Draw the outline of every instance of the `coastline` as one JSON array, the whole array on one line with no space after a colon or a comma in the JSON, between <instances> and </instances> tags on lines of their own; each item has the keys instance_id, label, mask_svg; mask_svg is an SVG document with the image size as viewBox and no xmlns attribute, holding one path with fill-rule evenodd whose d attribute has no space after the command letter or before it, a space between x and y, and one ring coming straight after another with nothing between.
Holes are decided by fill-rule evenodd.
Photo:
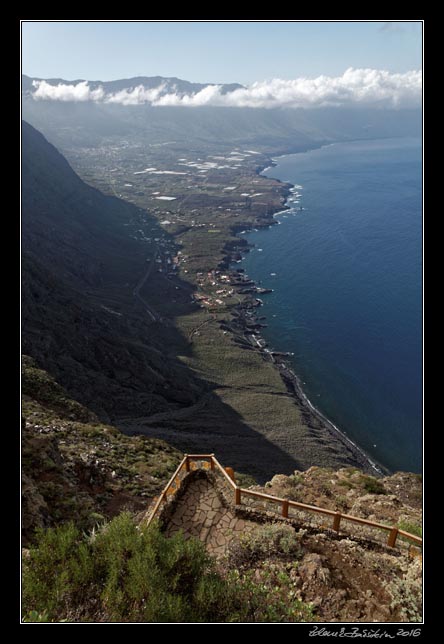
<instances>
[{"instance_id":1,"label":"coastline","mask_svg":"<svg viewBox=\"0 0 444 644\"><path fill-rule=\"evenodd\" d=\"M254 322L258 329L255 333L256 346L252 346L253 350L260 352L263 358L273 363L286 387L305 417L309 426L313 420L317 421L335 442L339 441L346 452L351 451L353 456L353 464L377 476L384 476L391 473L389 469L371 457L343 431L324 415L309 399L302 386L300 379L291 365L285 361L285 357L292 354L285 352L272 352L266 348L266 343L260 333L260 322L264 320L264 316L257 316L256 311L261 305L261 301L256 299L258 303L253 305L253 313L249 316ZM296 186L292 184L273 177L274 180L281 184L284 199L281 208L270 214L271 220L261 228L266 228L278 224L276 216L291 209L287 204L289 198ZM245 238L241 239L238 234L254 231L253 227L242 231L232 230L240 242L239 249L231 249L226 259L231 269L233 262L239 263L239 259L233 259L232 250L248 252L252 245L245 243ZM264 173L277 165L276 158L309 151L310 150L301 150L297 152L288 152L268 160L266 165L256 168L256 175L268 178ZM237 309L238 314L246 307L240 305ZM316 147L315 150L333 143L327 143ZM249 277L250 281L256 286L254 279ZM242 319L242 315L238 315L237 320ZM275 361L275 357L279 356L279 361ZM248 327L245 323L244 331Z\"/></svg>"},{"instance_id":2,"label":"coastline","mask_svg":"<svg viewBox=\"0 0 444 644\"><path fill-rule=\"evenodd\" d=\"M284 381L288 378L294 388L294 394L302 406L308 407L310 412L319 419L328 430L354 453L356 460L364 460L366 467L370 466L373 474L383 476L392 473L385 467L369 457L363 449L353 441L318 409L312 403L304 391L301 384L300 379L293 370L283 362L277 366Z\"/></svg>"}]
</instances>

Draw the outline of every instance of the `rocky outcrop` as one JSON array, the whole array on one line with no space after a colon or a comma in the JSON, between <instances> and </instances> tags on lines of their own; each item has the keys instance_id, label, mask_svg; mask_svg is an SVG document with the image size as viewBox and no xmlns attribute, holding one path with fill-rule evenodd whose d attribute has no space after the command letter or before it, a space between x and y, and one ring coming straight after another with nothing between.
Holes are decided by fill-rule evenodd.
<instances>
[{"instance_id":1,"label":"rocky outcrop","mask_svg":"<svg viewBox=\"0 0 444 644\"><path fill-rule=\"evenodd\" d=\"M407 531L420 534L422 522L422 476L413 473L401 472L380 478L372 477L355 468L343 468L336 470L328 468L312 467L305 471L295 471L293 475L276 475L262 488L257 488L273 495L318 506L348 514L391 525L400 524Z\"/></svg>"},{"instance_id":2,"label":"rocky outcrop","mask_svg":"<svg viewBox=\"0 0 444 644\"><path fill-rule=\"evenodd\" d=\"M84 529L88 529L126 509L139 512L146 508L152 496L162 488L179 462L180 453L162 441L143 436L131 437L123 435L114 427L100 423L90 412L70 399L66 392L45 372L37 368L33 361L25 356L23 365L22 481L22 521L24 546L33 541L36 528L46 528L71 520Z\"/></svg>"}]
</instances>

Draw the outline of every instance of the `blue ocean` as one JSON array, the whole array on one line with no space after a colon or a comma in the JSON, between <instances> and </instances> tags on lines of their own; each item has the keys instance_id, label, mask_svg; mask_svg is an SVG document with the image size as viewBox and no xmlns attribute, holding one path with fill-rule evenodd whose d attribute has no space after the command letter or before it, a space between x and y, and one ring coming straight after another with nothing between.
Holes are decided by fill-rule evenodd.
<instances>
[{"instance_id":1,"label":"blue ocean","mask_svg":"<svg viewBox=\"0 0 444 644\"><path fill-rule=\"evenodd\" d=\"M421 471L422 465L422 151L420 138L402 138L332 144L316 150L277 158L276 166L265 170L264 174L295 185L288 204L292 209L275 216L280 225L247 234L248 241L255 246L241 264L251 278L274 291L263 298L268 327L262 334L273 350L295 353L290 360L310 401L339 428L376 460L392 470Z\"/></svg>"}]
</instances>

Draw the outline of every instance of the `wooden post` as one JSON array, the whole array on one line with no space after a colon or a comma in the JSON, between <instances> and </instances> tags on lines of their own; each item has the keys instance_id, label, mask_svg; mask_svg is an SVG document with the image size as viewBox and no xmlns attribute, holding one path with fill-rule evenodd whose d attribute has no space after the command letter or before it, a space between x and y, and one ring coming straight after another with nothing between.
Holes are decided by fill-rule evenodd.
<instances>
[{"instance_id":1,"label":"wooden post","mask_svg":"<svg viewBox=\"0 0 444 644\"><path fill-rule=\"evenodd\" d=\"M394 547L395 545L399 529L397 527L393 527L390 532L389 535L388 539L387 544L389 547Z\"/></svg>"},{"instance_id":2,"label":"wooden post","mask_svg":"<svg viewBox=\"0 0 444 644\"><path fill-rule=\"evenodd\" d=\"M185 467L187 472L191 471L190 470L190 465L189 458L187 454L185 454L186 461L185 462Z\"/></svg>"},{"instance_id":3,"label":"wooden post","mask_svg":"<svg viewBox=\"0 0 444 644\"><path fill-rule=\"evenodd\" d=\"M224 468L227 473L231 479L235 482L235 477L233 468L227 466Z\"/></svg>"},{"instance_id":4,"label":"wooden post","mask_svg":"<svg viewBox=\"0 0 444 644\"><path fill-rule=\"evenodd\" d=\"M240 487L236 487L235 490L235 505L240 505L241 503L241 489Z\"/></svg>"},{"instance_id":5,"label":"wooden post","mask_svg":"<svg viewBox=\"0 0 444 644\"><path fill-rule=\"evenodd\" d=\"M214 454L213 452L210 457L210 469L213 470L214 470L214 461L213 459L215 455Z\"/></svg>"},{"instance_id":6,"label":"wooden post","mask_svg":"<svg viewBox=\"0 0 444 644\"><path fill-rule=\"evenodd\" d=\"M340 521L342 516L340 512L336 512L333 519L333 530L336 530L334 531L339 532Z\"/></svg>"},{"instance_id":7,"label":"wooden post","mask_svg":"<svg viewBox=\"0 0 444 644\"><path fill-rule=\"evenodd\" d=\"M289 503L288 500L283 500L282 505L282 517L287 518L288 518Z\"/></svg>"}]
</instances>

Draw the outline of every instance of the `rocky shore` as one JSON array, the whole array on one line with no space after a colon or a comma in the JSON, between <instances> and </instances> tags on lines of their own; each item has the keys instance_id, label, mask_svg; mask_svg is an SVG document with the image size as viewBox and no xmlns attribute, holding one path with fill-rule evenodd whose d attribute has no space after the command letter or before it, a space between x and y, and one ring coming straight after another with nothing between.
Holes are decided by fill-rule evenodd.
<instances>
[{"instance_id":1,"label":"rocky shore","mask_svg":"<svg viewBox=\"0 0 444 644\"><path fill-rule=\"evenodd\" d=\"M266 327L266 317L260 314L261 300L253 295L269 293L271 289L260 287L237 266L242 259L242 253L248 253L252 247L245 238L238 237L241 230L235 228L231 231L239 238L239 246L231 244L223 261L219 267L229 271L231 283L236 285L238 294L246 296L242 302L231 310L231 322L221 324L222 329L233 334L233 342L245 350L259 352L265 361L273 363L288 391L301 411L306 425L310 428L322 428L337 446L338 442L350 460L350 464L377 476L389 475L389 470L369 457L366 453L317 409L306 396L300 381L288 359L293 355L289 352L276 352L269 349L267 343L261 334L261 329ZM275 180L281 183L282 206L267 213L262 225L256 224L257 228L267 228L278 223L274 217L277 213L290 209L286 202L291 193L293 185ZM276 165L271 159L270 162L257 168L258 176L267 168Z\"/></svg>"}]
</instances>

